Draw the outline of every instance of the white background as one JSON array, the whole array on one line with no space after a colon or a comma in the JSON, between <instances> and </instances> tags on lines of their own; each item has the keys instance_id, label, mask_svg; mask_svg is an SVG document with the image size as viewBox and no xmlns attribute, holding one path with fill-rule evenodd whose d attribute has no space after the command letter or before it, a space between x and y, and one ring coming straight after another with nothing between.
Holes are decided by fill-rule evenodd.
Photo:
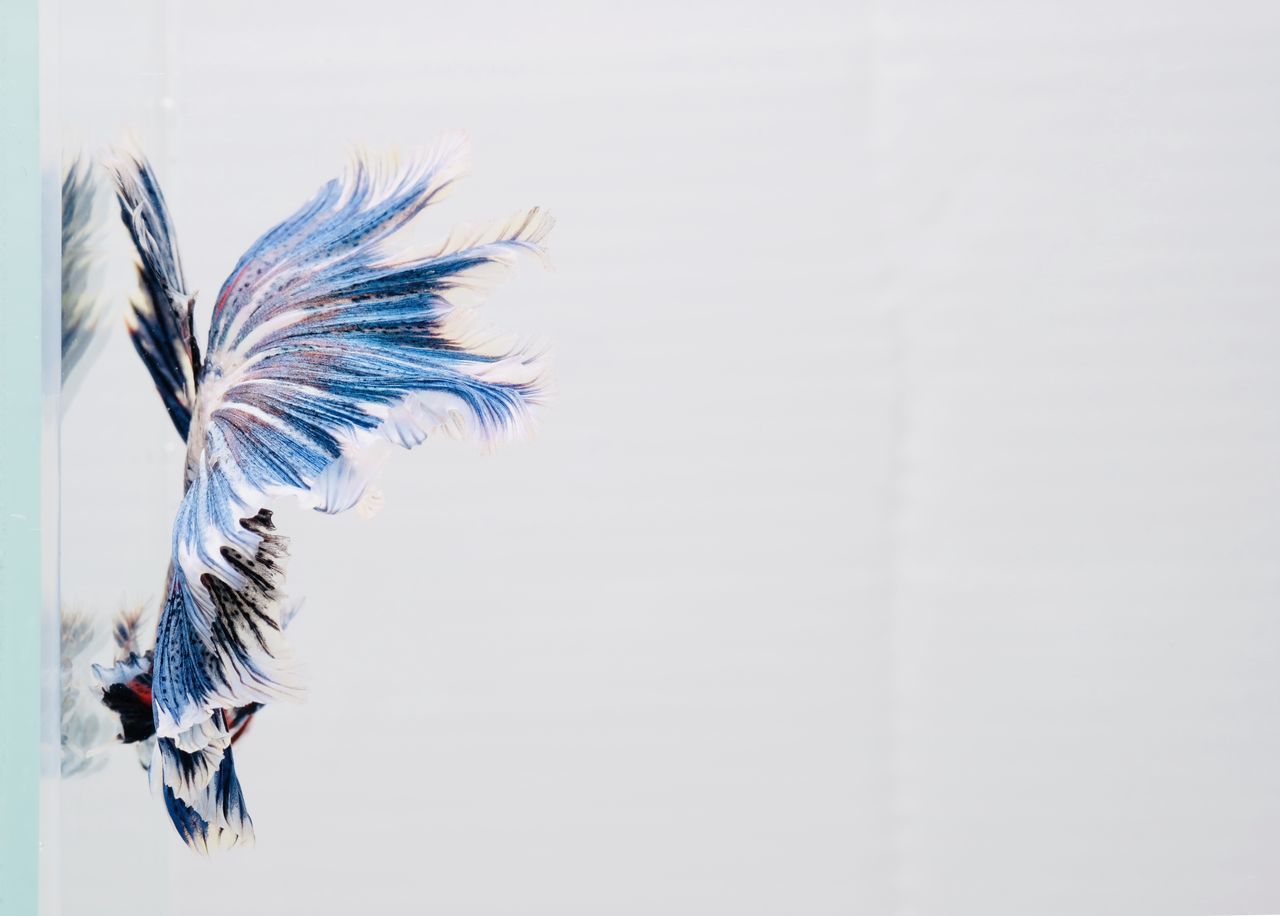
<instances>
[{"instance_id":1,"label":"white background","mask_svg":"<svg viewBox=\"0 0 1280 916\"><path fill-rule=\"evenodd\" d=\"M395 456L386 476L387 508L371 521L281 509L281 529L294 538L290 591L307 599L293 639L309 670L308 702L266 710L236 753L259 845L205 861L182 849L128 752L116 752L107 772L63 785L61 891L64 913L858 914L1275 912L1280 906L1280 669L1280 400L1280 7L1265 3L488 3L180 3L61 0L61 119L68 144L95 150L131 136L155 160L173 209L189 279L205 308L244 247L341 169L353 148L414 150L449 126L471 130L475 175L423 225L423 238L537 203L556 213L552 273L528 264L498 288L486 310L497 326L551 343L558 389L535 440L488 456L450 442ZM116 331L68 408L63 431L63 599L99 614L159 596L182 450L124 335ZM128 260L117 252L106 282L123 299Z\"/></svg>"}]
</instances>

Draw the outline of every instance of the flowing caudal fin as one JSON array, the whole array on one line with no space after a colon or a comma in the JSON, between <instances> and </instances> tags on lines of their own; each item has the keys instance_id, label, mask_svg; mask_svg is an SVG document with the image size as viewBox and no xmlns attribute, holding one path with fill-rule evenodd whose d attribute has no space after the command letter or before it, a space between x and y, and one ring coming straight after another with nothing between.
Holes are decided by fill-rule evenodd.
<instances>
[{"instance_id":1,"label":"flowing caudal fin","mask_svg":"<svg viewBox=\"0 0 1280 916\"><path fill-rule=\"evenodd\" d=\"M206 755L209 747L195 754L181 751L173 738L160 738L157 743L166 809L178 834L189 847L203 854L216 850L254 844L253 824L248 812L235 768L232 749L229 744ZM216 765L206 775L201 765L190 764L191 757L216 756ZM203 785L196 785L195 779L204 779ZM152 773L158 768L153 764Z\"/></svg>"}]
</instances>

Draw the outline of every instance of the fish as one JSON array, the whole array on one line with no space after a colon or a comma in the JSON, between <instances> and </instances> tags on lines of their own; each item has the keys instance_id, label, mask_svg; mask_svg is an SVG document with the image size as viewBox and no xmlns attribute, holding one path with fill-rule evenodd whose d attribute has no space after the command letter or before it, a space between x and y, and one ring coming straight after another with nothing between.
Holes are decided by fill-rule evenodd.
<instances>
[{"instance_id":1,"label":"fish","mask_svg":"<svg viewBox=\"0 0 1280 916\"><path fill-rule=\"evenodd\" d=\"M553 219L537 206L483 230L454 232L439 246L418 251L403 244L403 229L452 190L466 171L467 141L453 134L426 153L400 163L357 155L346 171L252 244L231 271L214 301L204 348L196 340L193 296L185 279L171 215L152 166L140 152L121 153L110 167L121 214L136 251L140 293L130 302L129 333L175 428L187 445L152 655L99 678L123 709L149 707L154 750L150 770L175 830L198 853L253 843L255 837L231 748L262 705L300 698L303 688L284 628L294 606L284 592L289 543L276 529L271 506L288 497L325 514L366 509L381 498L375 483L380 448L413 448L441 435L467 439L488 447L526 437L547 393L546 350L504 340L479 328L467 301L489 274L526 254L543 258Z\"/></svg>"}]
</instances>

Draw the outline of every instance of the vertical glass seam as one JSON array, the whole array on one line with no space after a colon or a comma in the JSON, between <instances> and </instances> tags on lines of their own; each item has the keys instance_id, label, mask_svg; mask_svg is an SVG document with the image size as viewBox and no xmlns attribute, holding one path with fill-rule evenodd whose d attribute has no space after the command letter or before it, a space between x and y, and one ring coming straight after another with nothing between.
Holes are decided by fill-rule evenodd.
<instances>
[{"instance_id":1,"label":"vertical glass seam","mask_svg":"<svg viewBox=\"0 0 1280 916\"><path fill-rule=\"evenodd\" d=\"M42 452L42 260L39 92L39 0L6 0L0 6L0 156L0 915L35 916L37 904L41 718L42 506L40 471Z\"/></svg>"}]
</instances>

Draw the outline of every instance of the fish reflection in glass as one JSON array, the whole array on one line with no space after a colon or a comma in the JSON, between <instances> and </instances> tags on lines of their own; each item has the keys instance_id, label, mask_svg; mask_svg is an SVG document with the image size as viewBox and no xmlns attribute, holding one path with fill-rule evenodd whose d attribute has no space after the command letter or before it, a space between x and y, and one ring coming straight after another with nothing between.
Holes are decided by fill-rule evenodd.
<instances>
[{"instance_id":1,"label":"fish reflection in glass","mask_svg":"<svg viewBox=\"0 0 1280 916\"><path fill-rule=\"evenodd\" d=\"M90 157L76 155L64 169L61 190L61 409L67 410L104 336L111 300L103 293L101 281L103 223L97 172ZM97 704L85 678L87 661L98 641L93 617L82 608L62 607L60 623L61 771L64 778L99 771L106 761L99 753L110 732L106 712Z\"/></svg>"}]
</instances>

